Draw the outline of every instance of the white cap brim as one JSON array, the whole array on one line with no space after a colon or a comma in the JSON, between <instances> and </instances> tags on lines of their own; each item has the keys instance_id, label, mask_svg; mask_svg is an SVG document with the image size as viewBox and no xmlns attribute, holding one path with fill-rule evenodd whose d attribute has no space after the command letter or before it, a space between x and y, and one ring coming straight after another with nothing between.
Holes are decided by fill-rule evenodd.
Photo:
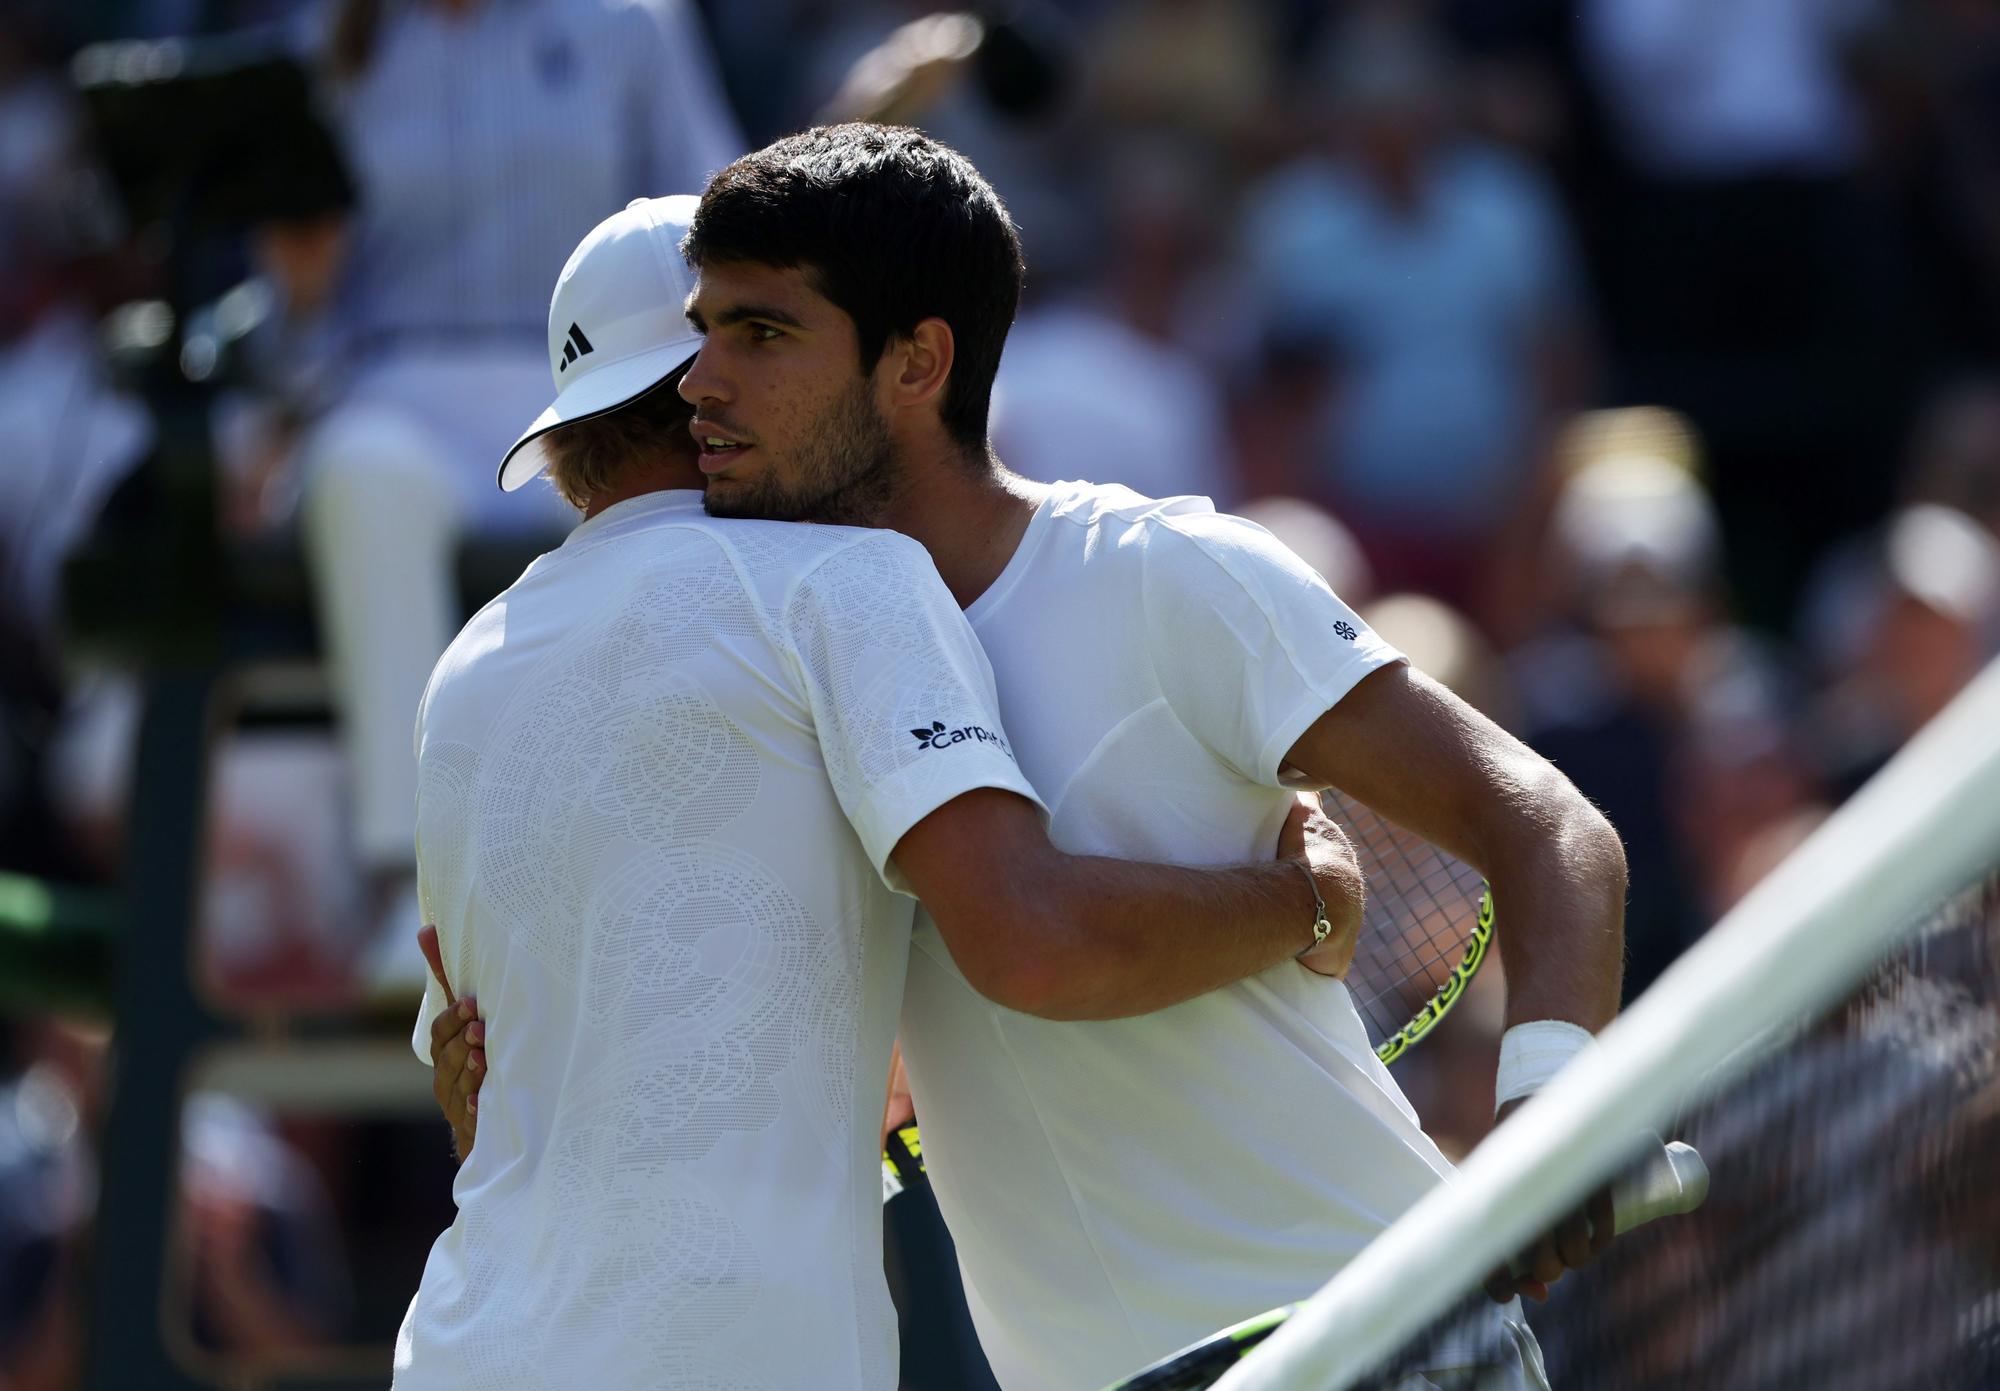
<instances>
[{"instance_id":1,"label":"white cap brim","mask_svg":"<svg viewBox=\"0 0 2000 1391\"><path fill-rule=\"evenodd\" d=\"M549 461L542 437L557 427L608 413L678 376L691 363L700 346L700 339L691 333L687 337L598 367L564 391L541 413L502 458L498 473L498 486L506 492L518 490L543 472Z\"/></svg>"}]
</instances>

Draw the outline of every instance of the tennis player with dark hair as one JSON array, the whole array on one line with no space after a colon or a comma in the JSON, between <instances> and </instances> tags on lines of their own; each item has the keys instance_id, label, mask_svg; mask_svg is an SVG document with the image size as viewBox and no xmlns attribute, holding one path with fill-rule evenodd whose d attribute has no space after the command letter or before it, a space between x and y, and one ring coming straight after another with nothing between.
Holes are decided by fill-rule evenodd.
<instances>
[{"instance_id":1,"label":"tennis player with dark hair","mask_svg":"<svg viewBox=\"0 0 2000 1391\"><path fill-rule=\"evenodd\" d=\"M987 400L1024 274L1017 234L998 197L966 159L914 130L853 125L805 131L736 161L709 184L684 246L699 276L689 312L704 341L678 388L692 405L710 515L889 526L923 543L991 658L1014 753L1051 812L1050 835L1066 850L1197 863L1241 862L1272 841L1298 786L1335 787L1484 872L1500 909L1508 1002L1498 1099L1515 1103L1610 1019L1619 999L1625 864L1616 832L1556 769L1407 664L1311 571L1261 529L1191 498L1151 501L1117 485L1031 483L1008 472L986 441ZM1038 1018L983 995L957 943L920 915L911 953L901 1033L936 1193L954 1236L980 1340L1007 1391L1092 1391L1225 1325L1306 1296L1451 1170L1372 1049L1345 986L1286 962L1173 1007L1084 1025ZM1540 1355L1511 1298L1474 1338L1499 1358L1440 1345L1430 1375L1435 1385L1540 1386ZM1523 1289L1585 1263L1611 1234L1607 1209L1567 1218L1530 1253ZM1205 949L1162 942L1130 963L1136 991L1160 952ZM497 1028L528 1028L487 998Z\"/></svg>"},{"instance_id":2,"label":"tennis player with dark hair","mask_svg":"<svg viewBox=\"0 0 2000 1391\"><path fill-rule=\"evenodd\" d=\"M990 672L969 627L919 545L893 532L706 517L686 407L670 384L696 346L683 312L689 281L679 248L693 198L637 201L593 230L566 266L552 303L548 347L559 396L504 461L502 485L519 486L546 467L585 520L465 627L432 674L417 726L419 888L453 979L490 1009L482 1137L454 1183L458 1219L435 1245L397 1342L397 1388L847 1388L886 1391L895 1384L895 1317L883 1276L877 1129L913 924L916 893L976 988L1022 1016L1090 1017L1163 1007L1273 966L1341 968L1360 914L1360 876L1345 840L1301 811L1240 866L1207 870L1133 864L1057 851L1000 722ZM436 982L415 1043L431 1059L429 1023L447 1007Z\"/></svg>"}]
</instances>

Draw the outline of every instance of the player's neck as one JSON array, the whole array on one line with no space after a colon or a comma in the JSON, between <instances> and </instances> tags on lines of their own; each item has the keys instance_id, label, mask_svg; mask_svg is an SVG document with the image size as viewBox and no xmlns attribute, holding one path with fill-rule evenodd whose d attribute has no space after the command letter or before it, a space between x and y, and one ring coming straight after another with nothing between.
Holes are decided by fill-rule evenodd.
<instances>
[{"instance_id":1,"label":"player's neck","mask_svg":"<svg viewBox=\"0 0 2000 1391\"><path fill-rule=\"evenodd\" d=\"M602 490L591 495L583 511L583 520L589 520L610 507L633 498L657 492L679 489L702 490L704 482L699 466L691 460L640 469L627 467Z\"/></svg>"},{"instance_id":2,"label":"player's neck","mask_svg":"<svg viewBox=\"0 0 2000 1391\"><path fill-rule=\"evenodd\" d=\"M989 451L982 459L942 458L905 470L905 483L887 512L887 524L924 544L944 581L962 608L971 605L999 577L1020 543L1047 487L1009 472Z\"/></svg>"}]
</instances>

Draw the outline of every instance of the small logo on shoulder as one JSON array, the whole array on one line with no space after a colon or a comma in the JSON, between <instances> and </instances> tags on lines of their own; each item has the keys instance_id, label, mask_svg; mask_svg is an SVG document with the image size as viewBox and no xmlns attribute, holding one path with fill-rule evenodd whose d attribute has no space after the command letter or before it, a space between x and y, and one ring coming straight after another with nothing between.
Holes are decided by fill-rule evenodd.
<instances>
[{"instance_id":1,"label":"small logo on shoulder","mask_svg":"<svg viewBox=\"0 0 2000 1391\"><path fill-rule=\"evenodd\" d=\"M1334 632L1342 638L1351 642L1357 638L1358 634L1357 629L1342 619L1333 625Z\"/></svg>"},{"instance_id":2,"label":"small logo on shoulder","mask_svg":"<svg viewBox=\"0 0 2000 1391\"><path fill-rule=\"evenodd\" d=\"M1012 759L1011 750L1001 736L981 726L970 725L950 730L943 722L934 720L928 728L913 728L909 731L922 749L936 749L968 742L988 743L996 745Z\"/></svg>"}]
</instances>

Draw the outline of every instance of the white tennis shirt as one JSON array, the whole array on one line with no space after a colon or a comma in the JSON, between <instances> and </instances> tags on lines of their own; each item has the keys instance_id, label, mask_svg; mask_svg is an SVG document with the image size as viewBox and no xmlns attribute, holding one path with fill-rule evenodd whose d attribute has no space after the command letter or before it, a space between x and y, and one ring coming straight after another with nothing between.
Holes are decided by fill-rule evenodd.
<instances>
[{"instance_id":1,"label":"white tennis shirt","mask_svg":"<svg viewBox=\"0 0 2000 1391\"><path fill-rule=\"evenodd\" d=\"M1153 1015L1111 1022L1051 1023L993 1005L966 984L933 925L919 912L901 1033L933 1183L956 1243L974 1319L995 1373L1007 1391L1092 1391L1238 1320L1307 1296L1450 1169L1370 1046L1346 986L1292 963ZM1120 486L1055 484L1002 575L967 612L993 665L1015 754L1052 811L1051 839L1070 851L1200 865L1270 859L1290 802L1278 768L1296 738L1368 673L1400 659L1313 572L1254 523L1216 514L1203 498L1151 502Z\"/></svg>"},{"instance_id":2,"label":"white tennis shirt","mask_svg":"<svg viewBox=\"0 0 2000 1391\"><path fill-rule=\"evenodd\" d=\"M889 1391L897 1382L894 1314L883 1278L877 1129L915 905L893 891L892 848L931 809L981 785L1035 795L1007 752L986 659L921 546L892 532L708 519L696 491L630 499L585 522L468 624L438 664L419 715L419 889L458 990L476 994L491 1024L476 1146L454 1181L458 1219L436 1242L397 1342L395 1386L401 1390L792 1391L804 1386ZM413 1042L428 1064L432 995Z\"/></svg>"}]
</instances>

